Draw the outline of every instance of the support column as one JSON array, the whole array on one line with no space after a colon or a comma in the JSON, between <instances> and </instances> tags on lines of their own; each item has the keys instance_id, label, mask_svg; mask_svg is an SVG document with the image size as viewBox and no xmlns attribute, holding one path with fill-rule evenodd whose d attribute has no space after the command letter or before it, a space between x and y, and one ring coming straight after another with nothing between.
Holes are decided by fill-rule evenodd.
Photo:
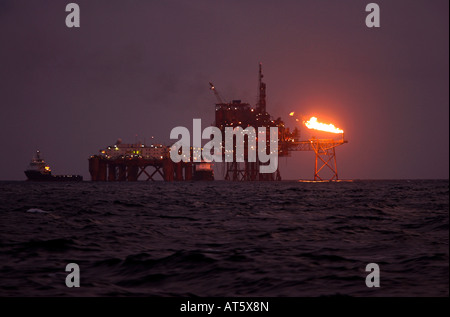
<instances>
[{"instance_id":1,"label":"support column","mask_svg":"<svg viewBox=\"0 0 450 317\"><path fill-rule=\"evenodd\" d=\"M96 180L102 181L106 181L107 179L107 163L104 159L100 159L99 162L99 166L98 179Z\"/></svg>"},{"instance_id":2,"label":"support column","mask_svg":"<svg viewBox=\"0 0 450 317\"><path fill-rule=\"evenodd\" d=\"M193 163L189 162L185 162L187 163L184 163L184 168L185 172L184 174L185 178L183 178L187 181L192 180L193 170Z\"/></svg>"},{"instance_id":3,"label":"support column","mask_svg":"<svg viewBox=\"0 0 450 317\"><path fill-rule=\"evenodd\" d=\"M165 159L163 162L163 177L165 181L173 181L174 179L174 164L172 160L170 159Z\"/></svg>"},{"instance_id":4,"label":"support column","mask_svg":"<svg viewBox=\"0 0 450 317\"><path fill-rule=\"evenodd\" d=\"M181 181L183 180L182 167L182 162L177 162L179 163L175 163L175 178L177 181Z\"/></svg>"},{"instance_id":5,"label":"support column","mask_svg":"<svg viewBox=\"0 0 450 317\"><path fill-rule=\"evenodd\" d=\"M108 166L108 181L115 181L116 179L116 167L115 165L110 163Z\"/></svg>"},{"instance_id":6,"label":"support column","mask_svg":"<svg viewBox=\"0 0 450 317\"><path fill-rule=\"evenodd\" d=\"M126 181L126 166L124 164L120 164L119 166L118 164L118 181Z\"/></svg>"},{"instance_id":7,"label":"support column","mask_svg":"<svg viewBox=\"0 0 450 317\"><path fill-rule=\"evenodd\" d=\"M338 180L338 175L335 148L336 145L325 142L320 142L320 140L312 143L312 147L315 153L315 165L314 180L317 181L330 180L328 181ZM325 175L320 176L319 173L324 171L329 171L327 172L332 174L329 178L324 176Z\"/></svg>"},{"instance_id":8,"label":"support column","mask_svg":"<svg viewBox=\"0 0 450 317\"><path fill-rule=\"evenodd\" d=\"M127 180L130 181L137 181L138 170L138 166L136 165L128 165L127 170Z\"/></svg>"}]
</instances>

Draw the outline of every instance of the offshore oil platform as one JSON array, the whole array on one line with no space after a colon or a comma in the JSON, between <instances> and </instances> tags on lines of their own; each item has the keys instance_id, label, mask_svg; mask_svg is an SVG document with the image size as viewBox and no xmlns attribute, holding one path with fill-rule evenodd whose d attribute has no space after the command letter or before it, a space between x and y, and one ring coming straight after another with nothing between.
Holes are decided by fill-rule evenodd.
<instances>
[{"instance_id":1,"label":"offshore oil platform","mask_svg":"<svg viewBox=\"0 0 450 317\"><path fill-rule=\"evenodd\" d=\"M165 181L214 180L212 165L206 162L192 163L194 162L182 162L176 163L171 160L169 155L170 147L160 144L156 144L146 145L142 143L125 144L119 139L115 144L101 150L99 155L94 155L89 158L89 170L92 181L138 181L139 178L146 177L146 181L154 181L159 176Z\"/></svg>"},{"instance_id":2,"label":"offshore oil platform","mask_svg":"<svg viewBox=\"0 0 450 317\"><path fill-rule=\"evenodd\" d=\"M300 140L300 130L296 127L291 131L281 118L274 119L266 110L266 85L263 81L262 66L260 62L258 78L258 96L256 106L252 107L249 103L244 103L240 100L224 101L214 85L210 82L210 87L217 99L215 106L215 125L225 137L225 128L239 126L244 129L248 127L266 127L266 149L270 148L270 127L278 127L278 157L289 157L293 151L313 151L315 155L314 181L339 181L335 148L348 142L344 137L344 132L330 124L319 123L315 117L303 122L307 128L317 132L322 138L312 137L306 140ZM100 150L100 154L90 156L89 161L89 170L92 181L137 181L142 176L148 181L153 181L157 175L165 181L214 180L214 174L211 162L185 162L181 161L176 163L171 160L169 153L171 147L160 144L147 145L142 143L123 144L120 139L115 144L104 149ZM249 161L248 150L248 138L244 138L244 159L240 163L236 159L236 145L234 145L233 155L234 159L229 162L222 160L224 169L224 179L231 181L267 181L282 180L278 167L274 173L260 173L260 167L261 163ZM330 138L330 134L338 137ZM226 152L222 151L224 157ZM291 112L290 117L295 113Z\"/></svg>"}]
</instances>

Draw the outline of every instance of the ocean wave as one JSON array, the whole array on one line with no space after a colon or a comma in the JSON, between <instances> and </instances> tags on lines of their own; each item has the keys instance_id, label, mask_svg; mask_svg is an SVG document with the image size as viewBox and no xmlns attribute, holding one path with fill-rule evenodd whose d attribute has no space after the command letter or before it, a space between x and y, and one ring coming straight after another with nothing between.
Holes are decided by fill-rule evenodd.
<instances>
[{"instance_id":1,"label":"ocean wave","mask_svg":"<svg viewBox=\"0 0 450 317\"><path fill-rule=\"evenodd\" d=\"M0 184L1 209L0 214L0 250L4 256L0 268L1 279L0 296L64 296L69 295L92 296L448 296L448 220L449 216L448 181L359 181L350 183L252 182L174 183L98 183L84 182L67 187L60 184L37 184L26 182L15 184ZM69 290L64 283L65 265L71 262L80 264L82 288ZM372 262L380 264L382 287L375 291L365 286L365 265Z\"/></svg>"},{"instance_id":2,"label":"ocean wave","mask_svg":"<svg viewBox=\"0 0 450 317\"><path fill-rule=\"evenodd\" d=\"M38 208L31 208L29 209L25 212L32 213L50 213L50 211L46 211Z\"/></svg>"}]
</instances>

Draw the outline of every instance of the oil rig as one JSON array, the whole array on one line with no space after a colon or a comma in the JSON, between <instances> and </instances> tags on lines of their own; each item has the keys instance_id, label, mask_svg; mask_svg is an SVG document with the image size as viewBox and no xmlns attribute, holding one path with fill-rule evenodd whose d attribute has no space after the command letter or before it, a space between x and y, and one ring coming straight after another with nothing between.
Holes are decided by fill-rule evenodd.
<instances>
[{"instance_id":1,"label":"oil rig","mask_svg":"<svg viewBox=\"0 0 450 317\"><path fill-rule=\"evenodd\" d=\"M332 126L313 121L303 122L309 129L316 130L318 134L327 136L320 138L312 137L306 140L300 140L300 130L296 127L291 131L280 117L275 119L266 110L266 84L263 80L262 66L259 62L258 85L258 95L255 107L240 100L225 102L212 82L208 83L217 100L215 107L215 126L221 131L224 138L226 127L242 127L240 128L252 127L265 128L266 140L266 149L270 149L270 127L276 127L278 131L278 157L289 157L293 151L312 151L315 155L314 181L339 181L335 148L348 142L344 137L343 131ZM89 159L89 170L92 181L137 181L142 174L149 181L154 181L157 174L165 181L214 180L212 164L207 162L173 162L169 156L170 147L159 144L146 145L141 143L131 144L122 144L119 139L115 144L100 151L100 155L92 155ZM249 161L248 147L249 141L247 136L244 140L244 156L243 161L236 160L236 143L233 149L233 158L230 162L224 159L227 154L222 146L224 174L224 179L231 181L271 181L282 180L278 167L274 173L260 173L260 166L264 165L258 161ZM336 139L328 136L332 134L340 137ZM221 142L225 145L225 138ZM191 146L191 159L193 150Z\"/></svg>"},{"instance_id":2,"label":"oil rig","mask_svg":"<svg viewBox=\"0 0 450 317\"><path fill-rule=\"evenodd\" d=\"M128 144L123 144L119 138L115 144L101 150L99 155L92 155L89 159L89 170L92 181L138 181L138 179L144 177L146 181L155 181L158 177L166 181L214 180L212 165L203 163L181 162L176 163L171 160L169 156L170 147L160 144L156 144L146 145L142 143Z\"/></svg>"},{"instance_id":3,"label":"oil rig","mask_svg":"<svg viewBox=\"0 0 450 317\"><path fill-rule=\"evenodd\" d=\"M329 138L319 138L313 137L307 140L300 140L300 130L296 127L291 131L285 124L281 118L274 119L266 110L266 85L263 81L262 64L259 62L258 89L258 96L256 105L253 109L248 103L243 103L239 100L235 100L225 103L214 85L210 82L210 88L214 93L218 102L215 106L215 126L220 129L223 136L226 127L233 127L240 126L243 128L250 126L255 127L266 127L266 142L269 142L270 131L270 127L278 127L278 157L285 157L290 156L292 151L313 151L315 154L315 160L314 181L331 181L338 180L338 173L335 148L338 146L348 142L344 137L343 131L338 129L340 135L339 139ZM244 152L244 162L237 162L235 158L232 162L225 162L225 180L238 181L273 180L282 180L278 169L273 173L260 173L259 162L248 162L248 152ZM334 134L330 130L315 126L311 129L317 129L318 133L322 135L327 134ZM248 149L247 142L244 148ZM327 177L322 175L327 174Z\"/></svg>"}]
</instances>

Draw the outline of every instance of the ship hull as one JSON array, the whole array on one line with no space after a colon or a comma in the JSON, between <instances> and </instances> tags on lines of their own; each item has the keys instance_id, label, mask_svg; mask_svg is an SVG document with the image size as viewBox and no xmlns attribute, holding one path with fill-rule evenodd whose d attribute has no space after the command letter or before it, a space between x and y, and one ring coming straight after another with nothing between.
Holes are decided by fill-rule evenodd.
<instances>
[{"instance_id":1,"label":"ship hull","mask_svg":"<svg viewBox=\"0 0 450 317\"><path fill-rule=\"evenodd\" d=\"M52 182L56 181L65 182L82 181L83 177L80 175L58 175L44 174L38 171L30 170L24 171L26 176L29 181L39 181Z\"/></svg>"}]
</instances>

